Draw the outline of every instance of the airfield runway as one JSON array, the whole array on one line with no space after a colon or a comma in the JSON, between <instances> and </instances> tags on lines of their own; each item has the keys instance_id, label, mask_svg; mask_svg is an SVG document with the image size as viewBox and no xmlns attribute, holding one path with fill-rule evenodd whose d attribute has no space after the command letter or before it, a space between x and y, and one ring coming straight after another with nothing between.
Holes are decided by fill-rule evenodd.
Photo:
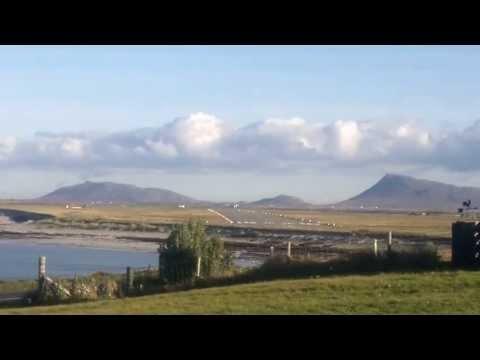
<instances>
[{"instance_id":1,"label":"airfield runway","mask_svg":"<svg viewBox=\"0 0 480 360\"><path fill-rule=\"evenodd\" d=\"M276 227L285 228L294 227L296 228L301 227L317 229L334 226L333 224L321 223L313 219L305 218L297 218L289 216L280 210L276 209L257 209L235 208L217 208L208 210L216 214L224 220L226 224L244 226L265 227Z\"/></svg>"}]
</instances>

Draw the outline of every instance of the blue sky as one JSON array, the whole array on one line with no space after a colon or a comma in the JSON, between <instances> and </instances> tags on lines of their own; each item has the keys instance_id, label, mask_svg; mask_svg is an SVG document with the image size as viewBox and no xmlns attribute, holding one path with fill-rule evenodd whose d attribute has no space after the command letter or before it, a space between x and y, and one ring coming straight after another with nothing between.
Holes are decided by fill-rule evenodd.
<instances>
[{"instance_id":1,"label":"blue sky","mask_svg":"<svg viewBox=\"0 0 480 360\"><path fill-rule=\"evenodd\" d=\"M480 48L476 46L0 46L0 136L17 138L17 142L31 142L37 132L60 134L96 132L105 133L128 132L144 128L160 128L177 119L197 113L210 114L232 128L244 128L272 119L302 118L309 123L333 124L338 121L371 122L385 125L411 123L432 133L461 131L480 119ZM241 190L237 197L252 198L277 193L292 193L318 202L333 201L347 197L375 181L377 176L387 170L407 169L415 175L425 175L441 180L462 181L468 185L480 185L471 174L463 176L464 171L431 161L426 168L422 157L422 165L415 161L411 164L390 162L385 165L369 164L369 171L352 170L332 165L328 168L329 176L301 175L294 181L276 172L274 188L261 172L242 170L237 174L223 168L203 170L211 173L211 181L222 176L233 176L251 184L251 191ZM31 166L33 159L21 166L11 161L3 169L8 169L13 180L3 188L4 196L31 196L51 189L58 183L75 182L81 178L104 178L88 174L87 167L79 164L77 169L62 165L48 171L53 178L32 186L18 187L18 178L29 172L40 173L48 168ZM124 167L102 176L145 185L167 186L179 184L179 176L198 173L198 169L183 166L182 175L162 164L157 167L149 165L142 178L135 177ZM347 173L356 175L354 183L336 190L329 195L293 190L288 183L307 184L313 182L329 186ZM207 189L196 187L193 181L180 189L198 197L230 200L236 197L228 187L212 193ZM166 137L160 145L170 146ZM297 172L299 164L287 171ZM163 175L155 175L160 169Z\"/></svg>"}]
</instances>

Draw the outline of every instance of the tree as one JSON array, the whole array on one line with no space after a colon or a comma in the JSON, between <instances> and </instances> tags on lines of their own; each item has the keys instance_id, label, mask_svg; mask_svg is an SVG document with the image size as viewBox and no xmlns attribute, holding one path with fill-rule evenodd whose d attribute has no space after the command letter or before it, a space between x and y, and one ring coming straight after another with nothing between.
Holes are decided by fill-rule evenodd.
<instances>
[{"instance_id":1,"label":"tree","mask_svg":"<svg viewBox=\"0 0 480 360\"><path fill-rule=\"evenodd\" d=\"M160 255L161 276L168 282L173 283L190 281L195 277L198 257L201 257L201 276L211 276L220 274L232 266L232 255L225 250L223 241L217 237L208 238L206 233L204 224L199 221L190 221L186 224L181 224L175 225L167 240L166 249L162 249Z\"/></svg>"}]
</instances>

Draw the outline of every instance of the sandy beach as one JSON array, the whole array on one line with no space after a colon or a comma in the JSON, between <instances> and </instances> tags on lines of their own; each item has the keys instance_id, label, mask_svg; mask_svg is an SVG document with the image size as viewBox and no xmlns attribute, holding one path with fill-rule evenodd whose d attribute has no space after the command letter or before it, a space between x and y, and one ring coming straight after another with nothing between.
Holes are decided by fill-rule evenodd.
<instances>
[{"instance_id":1,"label":"sandy beach","mask_svg":"<svg viewBox=\"0 0 480 360\"><path fill-rule=\"evenodd\" d=\"M69 246L84 247L111 250L118 250L152 252L156 252L158 248L158 244L156 240L164 240L168 235L167 233L142 233L141 236L131 232L94 230L72 229L51 229L31 224L19 224L4 222L0 224L0 241L5 240L14 240L23 241L35 244L62 245Z\"/></svg>"}]
</instances>

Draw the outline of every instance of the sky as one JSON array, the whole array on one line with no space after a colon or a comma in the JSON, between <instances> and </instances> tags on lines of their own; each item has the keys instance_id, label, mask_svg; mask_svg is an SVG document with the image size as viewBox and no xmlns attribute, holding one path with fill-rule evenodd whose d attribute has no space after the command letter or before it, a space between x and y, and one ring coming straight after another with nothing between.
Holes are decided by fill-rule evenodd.
<instances>
[{"instance_id":1,"label":"sky","mask_svg":"<svg viewBox=\"0 0 480 360\"><path fill-rule=\"evenodd\" d=\"M308 201L321 204L344 200L371 186L386 173L398 173L461 185L480 186L479 169L475 154L480 148L480 47L476 46L0 46L0 169L2 198L28 198L42 195L58 187L85 181L112 181L165 188L204 200L224 201L251 200L283 194L298 196Z\"/></svg>"}]
</instances>

